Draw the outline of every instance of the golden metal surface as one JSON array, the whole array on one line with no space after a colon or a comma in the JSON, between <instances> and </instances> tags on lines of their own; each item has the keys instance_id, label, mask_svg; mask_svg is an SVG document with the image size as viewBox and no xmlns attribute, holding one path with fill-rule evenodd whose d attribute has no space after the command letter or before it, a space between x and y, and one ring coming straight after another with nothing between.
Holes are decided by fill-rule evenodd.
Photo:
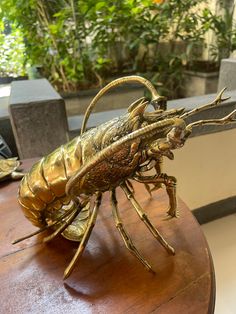
<instances>
[{"instance_id":1,"label":"golden metal surface","mask_svg":"<svg viewBox=\"0 0 236 314\"><path fill-rule=\"evenodd\" d=\"M17 170L20 166L20 161L16 159L18 158L10 158L8 159L0 159L0 181L4 181L10 179L16 180L20 179L25 175L21 172L17 171Z\"/></svg>"},{"instance_id":2,"label":"golden metal surface","mask_svg":"<svg viewBox=\"0 0 236 314\"><path fill-rule=\"evenodd\" d=\"M95 223L103 192L111 191L111 207L116 226L127 248L148 270L153 271L150 265L135 247L131 238L125 229L119 214L115 191L118 186L122 188L129 202L151 233L169 253L174 254L174 249L164 238L151 222L145 212L135 198L131 180L135 180L145 185L149 193L164 186L169 199L169 206L167 213L169 218L178 217L176 194L177 179L162 172L162 164L165 157L170 159L174 158L172 150L182 147L192 131L193 127L205 124L215 124L220 125L235 122L236 110L221 119L200 120L186 125L185 119L196 113L218 105L228 98L222 98L223 89L212 102L185 113L183 108L166 110L164 97L159 96L152 84L144 78L136 76L131 76L118 79L108 84L97 94L88 107L84 118L81 135L70 142L62 146L36 163L22 181L19 191L19 202L26 217L34 224L41 228L37 233L51 228L55 231L43 241L49 241L59 234L70 240L80 242L77 252L64 273L64 278L68 277L72 272L86 245ZM149 102L143 97L130 105L125 115L113 119L84 133L89 115L101 96L114 87L127 82L139 82L148 88L152 95L152 100ZM146 108L149 103L155 108L152 112L147 112ZM23 240L35 234L35 233L15 241L15 243ZM147 173L152 168L156 174L152 175Z\"/></svg>"}]
</instances>

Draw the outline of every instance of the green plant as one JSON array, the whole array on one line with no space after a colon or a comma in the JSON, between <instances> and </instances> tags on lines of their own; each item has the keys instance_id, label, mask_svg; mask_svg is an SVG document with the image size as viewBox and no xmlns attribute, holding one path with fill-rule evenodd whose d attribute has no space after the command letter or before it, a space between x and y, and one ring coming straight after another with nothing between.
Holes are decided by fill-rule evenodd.
<instances>
[{"instance_id":1,"label":"green plant","mask_svg":"<svg viewBox=\"0 0 236 314\"><path fill-rule=\"evenodd\" d=\"M204 36L206 29L202 23L202 19L203 11L199 9L199 3L204 1L193 1L187 0L179 1L177 6L176 0L169 0L156 7L156 11L153 11L156 24L158 25L162 25L161 31L156 42L152 69L156 71L151 81L157 86L160 93L171 98L182 97L182 90L183 76L186 65L191 65L193 61L201 57L202 50L205 44L204 40Z\"/></svg>"},{"instance_id":2,"label":"green plant","mask_svg":"<svg viewBox=\"0 0 236 314\"><path fill-rule=\"evenodd\" d=\"M185 65L195 59L200 57L202 48L204 44L204 34L209 28L204 23L203 15L205 11L199 10L199 3L204 1L188 0L170 0L158 3L152 0L102 0L98 1L92 0L31 0L27 1L21 0L1 0L2 16L15 23L22 32L24 36L26 51L33 65L41 64L43 73L58 90L69 91L96 85L102 85L112 75L123 75L129 73L145 73L153 78L153 82L159 86L162 92L177 98L180 95L184 69Z\"/></svg>"},{"instance_id":3,"label":"green plant","mask_svg":"<svg viewBox=\"0 0 236 314\"><path fill-rule=\"evenodd\" d=\"M222 2L220 3L222 14L218 15L214 15L209 9L204 9L204 23L207 30L209 29L212 30L215 36L215 43L212 44L210 52L213 59L219 63L222 58L228 58L233 51L236 50L236 25L234 17L234 5L230 8Z\"/></svg>"},{"instance_id":4,"label":"green plant","mask_svg":"<svg viewBox=\"0 0 236 314\"><path fill-rule=\"evenodd\" d=\"M177 3L173 0L166 1L161 4L157 4L150 0L128 0L124 1L101 1L97 2L97 11L89 11L96 15L91 17L94 33L92 44L93 49L103 62L106 67L99 67L99 74L105 78L107 73L129 73L136 72L140 73L155 72L153 77L148 76L153 82L159 86L160 91L167 93L173 97L179 96L183 79L183 73L185 65L199 56L204 45L204 34L206 31L201 22L202 14L198 7L200 1L184 0ZM168 46L167 50L164 48ZM165 85L166 87L160 88Z\"/></svg>"},{"instance_id":5,"label":"green plant","mask_svg":"<svg viewBox=\"0 0 236 314\"><path fill-rule=\"evenodd\" d=\"M1 0L2 14L15 23L22 32L24 36L27 54L32 61L32 64L42 65L43 75L47 77L58 89L66 91L77 89L78 83L82 82L86 85L86 80L93 81L90 70L91 65L86 43L87 29L85 25L86 19L81 12L78 1L70 0L66 1L62 0L54 0L50 1L42 0L32 0L28 1L20 0Z\"/></svg>"},{"instance_id":6,"label":"green plant","mask_svg":"<svg viewBox=\"0 0 236 314\"><path fill-rule=\"evenodd\" d=\"M0 23L0 77L15 77L22 76L26 75L26 68L25 70L26 60L25 47L23 39L22 34L16 27L13 23L10 27L11 29L10 34L6 34L6 28L7 22L3 20Z\"/></svg>"}]
</instances>

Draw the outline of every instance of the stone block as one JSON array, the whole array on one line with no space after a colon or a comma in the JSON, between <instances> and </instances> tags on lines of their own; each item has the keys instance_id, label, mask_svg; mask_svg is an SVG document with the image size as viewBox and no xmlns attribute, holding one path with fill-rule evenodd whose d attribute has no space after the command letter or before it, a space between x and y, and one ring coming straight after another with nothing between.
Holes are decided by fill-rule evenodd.
<instances>
[{"instance_id":1,"label":"stone block","mask_svg":"<svg viewBox=\"0 0 236 314\"><path fill-rule=\"evenodd\" d=\"M189 71L185 71L184 76L183 87L183 91L184 97L189 97L202 95L209 94L213 93L217 91L218 80L219 72L205 73Z\"/></svg>"},{"instance_id":2,"label":"stone block","mask_svg":"<svg viewBox=\"0 0 236 314\"><path fill-rule=\"evenodd\" d=\"M11 123L19 155L20 159L42 156L46 155L68 140L68 127L64 101L58 93L57 93L46 79L18 81L12 83L11 92L9 103L9 110Z\"/></svg>"},{"instance_id":3,"label":"stone block","mask_svg":"<svg viewBox=\"0 0 236 314\"><path fill-rule=\"evenodd\" d=\"M236 90L236 58L231 58L227 59L222 59L221 62L219 79L218 86L218 90L219 92L222 88L227 87L227 90Z\"/></svg>"}]
</instances>

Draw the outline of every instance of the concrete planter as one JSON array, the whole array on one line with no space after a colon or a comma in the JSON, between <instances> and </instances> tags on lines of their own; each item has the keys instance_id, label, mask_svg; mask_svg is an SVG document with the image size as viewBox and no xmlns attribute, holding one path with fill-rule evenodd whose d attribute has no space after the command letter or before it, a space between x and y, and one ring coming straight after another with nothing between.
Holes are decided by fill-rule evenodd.
<instances>
[{"instance_id":1,"label":"concrete planter","mask_svg":"<svg viewBox=\"0 0 236 314\"><path fill-rule=\"evenodd\" d=\"M3 84L9 84L13 81L23 80L27 80L29 78L26 76L21 76L17 77L0 77L0 85Z\"/></svg>"},{"instance_id":2,"label":"concrete planter","mask_svg":"<svg viewBox=\"0 0 236 314\"><path fill-rule=\"evenodd\" d=\"M219 72L212 72L208 73L200 72L189 71L185 71L184 76L183 89L184 97L189 97L208 94L217 92L218 82Z\"/></svg>"}]
</instances>

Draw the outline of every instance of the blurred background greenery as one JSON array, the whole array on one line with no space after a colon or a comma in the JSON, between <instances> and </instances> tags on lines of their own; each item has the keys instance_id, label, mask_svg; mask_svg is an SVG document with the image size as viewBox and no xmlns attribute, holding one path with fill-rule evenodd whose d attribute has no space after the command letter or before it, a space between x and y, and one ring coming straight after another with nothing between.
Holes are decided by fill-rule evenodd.
<instances>
[{"instance_id":1,"label":"blurred background greenery","mask_svg":"<svg viewBox=\"0 0 236 314\"><path fill-rule=\"evenodd\" d=\"M0 76L23 76L28 72L30 76L40 75L47 78L58 91L68 92L102 86L113 77L136 73L148 77L157 86L160 93L171 98L181 97L181 90L183 78L183 72L187 69L198 71L204 70L215 71L219 66L220 60L229 56L236 48L236 31L233 1L216 2L218 10L213 12L206 1L184 0L122 0L108 0L104 1L86 0L1 0L0 7ZM209 32L213 40L209 41Z\"/></svg>"}]
</instances>

